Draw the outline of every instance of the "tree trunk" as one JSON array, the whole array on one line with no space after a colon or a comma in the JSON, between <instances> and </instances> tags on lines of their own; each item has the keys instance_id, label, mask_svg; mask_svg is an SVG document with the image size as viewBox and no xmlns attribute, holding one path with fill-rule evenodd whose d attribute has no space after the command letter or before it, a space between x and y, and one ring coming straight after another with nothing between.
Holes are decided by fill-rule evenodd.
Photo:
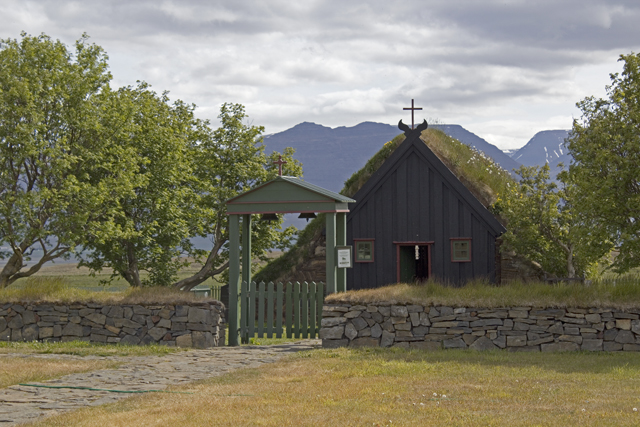
<instances>
[{"instance_id":1,"label":"tree trunk","mask_svg":"<svg viewBox=\"0 0 640 427\"><path fill-rule=\"evenodd\" d=\"M19 278L14 275L20 271L23 265L23 260L22 253L17 247L16 249L9 259L6 265L5 265L0 273L0 288L5 288L14 282Z\"/></svg>"},{"instance_id":2,"label":"tree trunk","mask_svg":"<svg viewBox=\"0 0 640 427\"><path fill-rule=\"evenodd\" d=\"M180 290L189 291L196 286L202 283L210 277L220 273L228 268L229 263L228 261L214 270L214 264L218 256L220 250L226 241L218 235L215 246L210 252L204 265L197 273L190 277L181 280L173 284L172 287Z\"/></svg>"},{"instance_id":3,"label":"tree trunk","mask_svg":"<svg viewBox=\"0 0 640 427\"><path fill-rule=\"evenodd\" d=\"M573 261L573 245L569 244L568 246L567 261L567 268L568 278L572 279L575 278L575 267Z\"/></svg>"},{"instance_id":4,"label":"tree trunk","mask_svg":"<svg viewBox=\"0 0 640 427\"><path fill-rule=\"evenodd\" d=\"M43 256L35 263L25 270L21 269L27 265L24 265L24 252L30 248L34 241L25 239L17 247L13 247L13 253L0 273L0 289L8 286L21 278L28 277L38 272L45 263L62 256L70 250L70 248L62 246L62 248L59 243L53 248L49 250L41 239L40 244L43 251Z\"/></svg>"},{"instance_id":5,"label":"tree trunk","mask_svg":"<svg viewBox=\"0 0 640 427\"><path fill-rule=\"evenodd\" d=\"M172 285L174 288L183 290L188 291L202 283L210 277L212 277L224 271L229 265L228 260L226 263L214 270L211 265L205 264L200 271L194 275L190 277L181 280Z\"/></svg>"},{"instance_id":6,"label":"tree trunk","mask_svg":"<svg viewBox=\"0 0 640 427\"><path fill-rule=\"evenodd\" d=\"M120 273L126 281L133 287L142 287L142 285L138 268L137 259L135 255L134 249L132 244L128 243L127 246L127 256L128 266L127 270Z\"/></svg>"}]
</instances>

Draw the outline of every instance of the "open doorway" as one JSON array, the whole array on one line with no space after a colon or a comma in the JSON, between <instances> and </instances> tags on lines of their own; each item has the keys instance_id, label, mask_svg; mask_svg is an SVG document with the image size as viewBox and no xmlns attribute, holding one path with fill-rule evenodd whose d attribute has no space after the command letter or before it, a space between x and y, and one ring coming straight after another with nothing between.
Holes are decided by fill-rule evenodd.
<instances>
[{"instance_id":1,"label":"open doorway","mask_svg":"<svg viewBox=\"0 0 640 427\"><path fill-rule=\"evenodd\" d=\"M431 275L431 253L430 249L433 242L395 242L397 250L397 281L400 283L406 283L421 282L427 280Z\"/></svg>"}]
</instances>

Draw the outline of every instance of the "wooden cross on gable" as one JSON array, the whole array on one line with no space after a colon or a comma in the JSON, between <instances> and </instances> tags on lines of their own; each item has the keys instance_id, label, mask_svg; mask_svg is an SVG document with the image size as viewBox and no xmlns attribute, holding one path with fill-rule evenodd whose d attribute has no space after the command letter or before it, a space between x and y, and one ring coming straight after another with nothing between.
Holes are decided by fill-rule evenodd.
<instances>
[{"instance_id":1,"label":"wooden cross on gable","mask_svg":"<svg viewBox=\"0 0 640 427\"><path fill-rule=\"evenodd\" d=\"M280 154L279 157L278 161L275 161L271 164L277 164L279 168L278 176L282 176L282 165L285 164L289 163L283 160L282 161L282 157Z\"/></svg>"},{"instance_id":2,"label":"wooden cross on gable","mask_svg":"<svg viewBox=\"0 0 640 427\"><path fill-rule=\"evenodd\" d=\"M422 108L420 107L414 107L414 99L412 99L411 102L411 106L410 108L408 107L403 108L403 110L411 110L411 116L412 120L411 129L414 129L414 111L417 110L422 110Z\"/></svg>"}]
</instances>

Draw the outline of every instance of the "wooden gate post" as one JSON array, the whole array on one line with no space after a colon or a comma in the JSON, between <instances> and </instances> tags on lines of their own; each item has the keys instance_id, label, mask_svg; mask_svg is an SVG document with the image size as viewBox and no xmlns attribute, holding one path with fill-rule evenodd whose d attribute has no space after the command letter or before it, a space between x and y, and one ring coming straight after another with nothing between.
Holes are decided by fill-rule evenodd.
<instances>
[{"instance_id":1,"label":"wooden gate post","mask_svg":"<svg viewBox=\"0 0 640 427\"><path fill-rule=\"evenodd\" d=\"M340 212L337 215L337 221L336 242L338 246L346 246L347 242L346 237L346 227L347 229L346 213ZM347 268L337 268L337 277L336 292L347 292Z\"/></svg>"},{"instance_id":2,"label":"wooden gate post","mask_svg":"<svg viewBox=\"0 0 640 427\"><path fill-rule=\"evenodd\" d=\"M251 270L251 214L243 214L242 217L242 280L250 284L252 279Z\"/></svg>"},{"instance_id":3,"label":"wooden gate post","mask_svg":"<svg viewBox=\"0 0 640 427\"><path fill-rule=\"evenodd\" d=\"M228 346L238 346L240 317L239 298L240 265L239 242L240 237L239 232L239 215L231 214L229 217L229 296L228 319Z\"/></svg>"},{"instance_id":4,"label":"wooden gate post","mask_svg":"<svg viewBox=\"0 0 640 427\"><path fill-rule=\"evenodd\" d=\"M325 214L326 222L326 246L325 250L326 254L326 277L327 293L335 293L336 291L337 274L336 261L336 212L329 212Z\"/></svg>"}]
</instances>

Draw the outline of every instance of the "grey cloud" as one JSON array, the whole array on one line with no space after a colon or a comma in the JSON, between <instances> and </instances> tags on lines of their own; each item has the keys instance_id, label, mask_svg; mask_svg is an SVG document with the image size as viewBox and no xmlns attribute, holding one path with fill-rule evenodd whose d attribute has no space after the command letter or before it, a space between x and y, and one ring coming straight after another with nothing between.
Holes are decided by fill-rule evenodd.
<instances>
[{"instance_id":1,"label":"grey cloud","mask_svg":"<svg viewBox=\"0 0 640 427\"><path fill-rule=\"evenodd\" d=\"M551 50L560 49L592 50L627 49L637 46L637 41L640 37L640 28L637 24L640 18L640 4L632 0L624 1L580 0L560 1L550 0L536 1L513 2L465 2L464 7L452 7L448 4L438 2L435 12L438 18L471 32L481 39L532 46L540 46Z\"/></svg>"},{"instance_id":2,"label":"grey cloud","mask_svg":"<svg viewBox=\"0 0 640 427\"><path fill-rule=\"evenodd\" d=\"M59 1L9 0L0 6L0 15L11 16L11 22L0 22L0 37L18 37L22 28L34 34L45 32L70 44L86 30L96 44L103 45L111 57L115 80L132 85L137 79L148 80L158 91L169 90L176 96L215 111L214 105L227 101L242 102L257 109L265 123L288 127L300 121L314 119L328 125L343 120L376 120L396 122L397 108L413 97L428 100L427 116L440 110L472 115L474 110L497 109L515 100L557 103L573 96L572 79L579 67L610 62L618 55L640 48L640 2L619 0L465 1L440 0L391 2L387 0L355 1L226 0L158 1L147 0ZM355 106L358 100L365 103L364 107ZM571 109L577 98L568 103Z\"/></svg>"}]
</instances>

